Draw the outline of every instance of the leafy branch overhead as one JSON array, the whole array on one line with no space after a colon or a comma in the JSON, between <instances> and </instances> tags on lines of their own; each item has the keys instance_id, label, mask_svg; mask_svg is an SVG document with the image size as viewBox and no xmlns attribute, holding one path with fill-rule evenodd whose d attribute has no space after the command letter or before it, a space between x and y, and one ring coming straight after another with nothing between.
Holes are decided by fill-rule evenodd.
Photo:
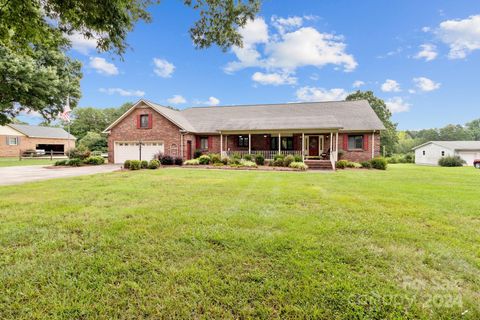
<instances>
[{"instance_id":1,"label":"leafy branch overhead","mask_svg":"<svg viewBox=\"0 0 480 320\"><path fill-rule=\"evenodd\" d=\"M0 0L0 76L2 80L0 99L0 125L9 122L21 111L29 110L38 112L47 119L52 119L64 105L67 96L71 96L71 106L75 107L80 97L79 83L82 76L80 63L67 57L65 53L71 44L67 36L76 33L88 39L95 39L98 51L109 51L122 57L129 46L125 39L138 21L152 22L152 18L148 10L149 6L160 3L156 0L120 0L98 1L48 0ZM254 18L260 7L260 0L183 0L184 4L198 12L199 17L189 31L196 48L206 48L216 44L224 50L234 45L242 46L242 39L238 29Z\"/></svg>"}]
</instances>

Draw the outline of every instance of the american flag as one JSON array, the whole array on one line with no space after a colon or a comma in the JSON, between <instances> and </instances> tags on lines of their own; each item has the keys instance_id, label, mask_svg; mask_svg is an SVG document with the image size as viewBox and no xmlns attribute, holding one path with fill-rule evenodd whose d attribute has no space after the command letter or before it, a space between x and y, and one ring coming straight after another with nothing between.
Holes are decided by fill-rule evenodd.
<instances>
[{"instance_id":1,"label":"american flag","mask_svg":"<svg viewBox=\"0 0 480 320\"><path fill-rule=\"evenodd\" d=\"M67 101L62 113L59 115L62 120L68 123L70 123L70 113L71 111L69 103L69 97L67 97Z\"/></svg>"}]
</instances>

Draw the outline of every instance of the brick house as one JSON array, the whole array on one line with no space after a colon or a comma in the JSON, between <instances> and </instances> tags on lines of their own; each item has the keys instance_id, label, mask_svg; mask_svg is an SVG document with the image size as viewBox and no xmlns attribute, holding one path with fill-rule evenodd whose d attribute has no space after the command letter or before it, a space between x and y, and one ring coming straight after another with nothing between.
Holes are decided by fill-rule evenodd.
<instances>
[{"instance_id":1,"label":"brick house","mask_svg":"<svg viewBox=\"0 0 480 320\"><path fill-rule=\"evenodd\" d=\"M354 101L322 102L280 104L210 107L196 107L179 110L166 107L141 99L130 109L104 131L108 136L109 161L113 163L122 163L126 160L138 159L149 160L160 152L185 159L192 159L195 149L207 153L220 153L225 157L233 154L262 153L266 159L272 159L275 154L289 154L301 156L311 164L315 161L330 163L332 167L339 158L355 161L368 160L380 154L380 133L385 127L366 100Z\"/></svg>"},{"instance_id":2,"label":"brick house","mask_svg":"<svg viewBox=\"0 0 480 320\"><path fill-rule=\"evenodd\" d=\"M27 125L15 124L8 124L4 126L0 126L0 157L17 157L22 153L28 150L36 150L36 151L48 154L52 152L55 154L63 154L69 148L74 148L76 140L74 136L68 134L64 129L60 128Z\"/></svg>"}]
</instances>

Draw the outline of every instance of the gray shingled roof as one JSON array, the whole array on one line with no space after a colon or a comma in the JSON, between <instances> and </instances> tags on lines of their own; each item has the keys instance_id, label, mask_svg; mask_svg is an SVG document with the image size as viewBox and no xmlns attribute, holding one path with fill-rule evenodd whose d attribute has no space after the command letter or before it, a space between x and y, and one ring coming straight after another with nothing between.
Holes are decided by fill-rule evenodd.
<instances>
[{"instance_id":1,"label":"gray shingled roof","mask_svg":"<svg viewBox=\"0 0 480 320\"><path fill-rule=\"evenodd\" d=\"M73 135L69 135L63 128L49 127L29 125L17 124L9 124L10 127L24 134L29 137L43 138L60 139L77 139Z\"/></svg>"},{"instance_id":2,"label":"gray shingled roof","mask_svg":"<svg viewBox=\"0 0 480 320\"><path fill-rule=\"evenodd\" d=\"M420 145L413 148L413 150L432 143L453 150L480 150L480 141L430 141L428 142Z\"/></svg>"},{"instance_id":3,"label":"gray shingled roof","mask_svg":"<svg viewBox=\"0 0 480 320\"><path fill-rule=\"evenodd\" d=\"M220 130L243 130L296 129L328 129L337 128L350 131L357 130L384 130L384 126L367 101L363 100L356 101L315 102L307 103L273 104L257 105L232 106L214 107L195 107L178 111L188 123L192 125L196 132L209 133L216 132Z\"/></svg>"}]
</instances>

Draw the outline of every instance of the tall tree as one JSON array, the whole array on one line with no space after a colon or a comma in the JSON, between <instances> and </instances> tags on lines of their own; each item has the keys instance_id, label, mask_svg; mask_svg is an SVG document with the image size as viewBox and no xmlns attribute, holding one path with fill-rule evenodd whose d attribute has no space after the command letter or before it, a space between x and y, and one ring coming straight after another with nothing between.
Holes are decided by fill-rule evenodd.
<instances>
[{"instance_id":1,"label":"tall tree","mask_svg":"<svg viewBox=\"0 0 480 320\"><path fill-rule=\"evenodd\" d=\"M120 0L98 1L38 0L0 0L0 125L9 122L23 110L35 110L50 120L60 112L67 97L71 98L71 107L75 107L80 97L79 83L81 76L80 63L65 56L65 52L70 44L67 35L77 33L87 38L96 38L98 51L110 51L121 56L129 46L125 39L138 20L150 22L152 18L147 10L150 5L159 3L159 0ZM205 48L215 44L224 50L233 45L242 46L242 39L238 29L254 18L259 9L260 0L183 0L184 4L198 12L199 17L190 30L190 35L197 48Z\"/></svg>"},{"instance_id":2,"label":"tall tree","mask_svg":"<svg viewBox=\"0 0 480 320\"><path fill-rule=\"evenodd\" d=\"M477 119L467 123L466 126L467 129L470 133L474 141L475 140L480 140L480 119Z\"/></svg>"},{"instance_id":3,"label":"tall tree","mask_svg":"<svg viewBox=\"0 0 480 320\"><path fill-rule=\"evenodd\" d=\"M398 141L397 128L397 124L392 122L391 119L392 114L388 108L383 100L375 96L372 91L365 91L363 92L359 90L347 96L346 101L361 100L367 100L379 118L383 123L386 129L381 134L381 145L385 147L386 152L389 154L393 153L395 150L395 146Z\"/></svg>"}]
</instances>

